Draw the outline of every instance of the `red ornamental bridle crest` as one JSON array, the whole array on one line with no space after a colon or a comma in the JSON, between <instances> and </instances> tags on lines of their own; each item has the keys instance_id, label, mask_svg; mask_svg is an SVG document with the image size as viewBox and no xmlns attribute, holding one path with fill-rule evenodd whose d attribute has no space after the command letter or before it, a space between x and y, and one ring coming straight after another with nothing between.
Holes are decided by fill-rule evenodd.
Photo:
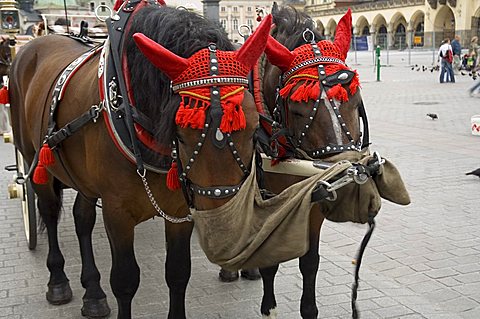
<instances>
[{"instance_id":1,"label":"red ornamental bridle crest","mask_svg":"<svg viewBox=\"0 0 480 319\"><path fill-rule=\"evenodd\" d=\"M284 98L288 97L289 95L299 82L303 81L301 85L291 94L290 99L293 101L303 101L314 100L318 98L320 94L320 87L318 70L317 66L321 64L322 68L323 76L328 76L342 70L350 70L345 63L351 40L351 29L352 25L351 10L349 9L339 22L337 28L335 38L333 42L325 40L314 43L307 43L291 51L276 40L270 36L265 51L270 62L280 68L283 72L282 81L283 86L279 94ZM340 83L328 89L326 93L328 98L332 98L341 101L348 101L348 92ZM358 75L355 71L355 75L352 79L349 85L350 95L354 95L359 85Z\"/></svg>"},{"instance_id":2,"label":"red ornamental bridle crest","mask_svg":"<svg viewBox=\"0 0 480 319\"><path fill-rule=\"evenodd\" d=\"M264 50L269 33L272 19L270 14L263 21L252 35L238 51L225 51L217 50L214 44L197 52L187 59L176 55L159 44L140 33L134 34L134 40L141 51L153 64L167 75L172 81L172 90L181 96L181 102L176 117L176 124L182 127L190 127L196 129L200 129L204 127L207 109L211 106L212 95L219 95L223 114L219 128L224 133L245 129L246 125L245 116L242 109L242 104L245 88L249 86L247 76ZM212 86L219 89L211 90Z\"/></svg>"}]
</instances>

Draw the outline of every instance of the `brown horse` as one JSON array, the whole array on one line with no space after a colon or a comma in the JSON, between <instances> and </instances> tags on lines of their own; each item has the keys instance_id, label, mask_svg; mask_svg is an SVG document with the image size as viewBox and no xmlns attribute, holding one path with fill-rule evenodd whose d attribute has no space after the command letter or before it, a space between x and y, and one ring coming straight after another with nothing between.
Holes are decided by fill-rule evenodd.
<instances>
[{"instance_id":1,"label":"brown horse","mask_svg":"<svg viewBox=\"0 0 480 319\"><path fill-rule=\"evenodd\" d=\"M349 11L339 22L334 41L318 41L322 38L315 29L311 18L288 7L280 9L275 4L272 10L272 14L275 25L265 51L268 59L261 63L260 74L261 81L255 97L263 102L263 113L269 115L261 117L261 122L273 135L263 146L267 153L278 161L292 157L307 160L338 161L345 154L360 154L368 145L368 128L359 88L358 75L344 64L350 46L351 32L351 16ZM317 318L318 314L315 293L316 277L319 266L319 239L321 226L328 211L328 206L318 202L310 211L309 251L300 260L299 265L303 278L303 291L300 308L302 318ZM278 269L277 265L267 268L260 269L263 281L264 293L261 305L261 314L275 319L276 302L274 292L274 278ZM276 193L299 181L302 177L290 175L269 173L265 175L265 188ZM366 205L375 214L380 206L370 207L369 199L365 196ZM354 199L348 197L340 198L336 201L348 202Z\"/></svg>"},{"instance_id":2,"label":"brown horse","mask_svg":"<svg viewBox=\"0 0 480 319\"><path fill-rule=\"evenodd\" d=\"M76 231L80 244L82 260L81 283L86 290L83 300L82 314L89 317L103 317L110 313L100 282L100 275L95 265L91 239L97 199L101 197L103 218L112 252L111 286L118 303L118 318L131 318L131 303L139 285L140 269L135 259L133 242L136 225L159 214L169 219L165 224L167 246L166 277L170 298L169 318L185 318L185 293L191 270L190 239L193 226L189 217L189 205L198 209L211 209L223 204L232 196L224 191L229 187L241 184L248 172L253 154L253 134L258 124L258 116L252 95L246 89L246 77L265 47L271 19L266 21L240 50L235 51L221 27L193 13L142 2L135 10L124 44L128 69L128 93L122 97L108 93L102 101L97 76L105 73L103 56L116 55L111 46L108 54L94 48L91 57L70 77L57 108L51 106L55 84L64 81L60 74L69 64L90 48L66 36L52 35L32 40L18 54L11 68L10 96L15 147L23 154L27 163L37 164L33 187L38 197L38 210L48 232L49 248L47 266L50 272L47 299L52 304L68 303L72 297L57 236L57 224L62 203L62 188L71 187L78 191L73 210ZM151 135L159 149L174 149L179 155L168 176L146 170L135 148L119 151L109 132L108 120L110 112L120 118L129 114L126 95L132 105L154 126ZM98 108L102 103L116 104L115 110L103 111L85 123L67 138L55 144L52 136L72 132L72 125L64 126ZM175 166L177 166L184 192L169 190L175 188ZM134 152L135 165L121 153ZM137 122L128 136L139 137ZM204 196L201 192L210 188L215 195Z\"/></svg>"}]
</instances>

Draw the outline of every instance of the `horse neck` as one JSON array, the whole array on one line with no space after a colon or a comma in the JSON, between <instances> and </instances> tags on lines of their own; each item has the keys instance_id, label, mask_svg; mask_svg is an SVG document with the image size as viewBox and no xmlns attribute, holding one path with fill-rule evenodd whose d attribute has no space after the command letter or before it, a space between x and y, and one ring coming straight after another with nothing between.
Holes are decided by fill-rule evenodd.
<instances>
[{"instance_id":1,"label":"horse neck","mask_svg":"<svg viewBox=\"0 0 480 319\"><path fill-rule=\"evenodd\" d=\"M259 76L261 80L262 84L260 87L260 92L262 104L264 109L268 109L271 115L275 107L276 91L281 73L280 69L270 63L264 55L259 62Z\"/></svg>"}]
</instances>

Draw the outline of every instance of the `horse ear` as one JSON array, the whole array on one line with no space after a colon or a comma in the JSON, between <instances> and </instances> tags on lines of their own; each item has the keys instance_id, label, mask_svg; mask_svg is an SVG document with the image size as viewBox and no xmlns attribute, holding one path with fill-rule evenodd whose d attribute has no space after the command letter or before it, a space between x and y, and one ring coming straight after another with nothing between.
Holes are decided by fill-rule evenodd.
<instances>
[{"instance_id":1,"label":"horse ear","mask_svg":"<svg viewBox=\"0 0 480 319\"><path fill-rule=\"evenodd\" d=\"M279 10L277 2L276 1L274 2L273 3L271 11L272 16L275 17L279 12Z\"/></svg>"},{"instance_id":2,"label":"horse ear","mask_svg":"<svg viewBox=\"0 0 480 319\"><path fill-rule=\"evenodd\" d=\"M250 69L255 65L258 59L263 52L265 48L269 34L272 22L272 17L270 13L269 15L265 17L254 33L250 36L236 53L237 60L246 66Z\"/></svg>"},{"instance_id":3,"label":"horse ear","mask_svg":"<svg viewBox=\"0 0 480 319\"><path fill-rule=\"evenodd\" d=\"M188 60L179 56L178 56L161 45L157 43L141 33L135 33L133 36L134 41L140 50L150 62L163 72L172 80L178 77L189 65Z\"/></svg>"},{"instance_id":4,"label":"horse ear","mask_svg":"<svg viewBox=\"0 0 480 319\"><path fill-rule=\"evenodd\" d=\"M269 61L274 65L280 68L284 72L288 71L290 66L296 56L287 48L271 36L269 35L266 47L265 52Z\"/></svg>"},{"instance_id":5,"label":"horse ear","mask_svg":"<svg viewBox=\"0 0 480 319\"><path fill-rule=\"evenodd\" d=\"M334 44L338 47L345 61L350 47L352 27L352 22L351 9L349 8L347 12L340 20L337 26L336 33L334 40Z\"/></svg>"}]
</instances>

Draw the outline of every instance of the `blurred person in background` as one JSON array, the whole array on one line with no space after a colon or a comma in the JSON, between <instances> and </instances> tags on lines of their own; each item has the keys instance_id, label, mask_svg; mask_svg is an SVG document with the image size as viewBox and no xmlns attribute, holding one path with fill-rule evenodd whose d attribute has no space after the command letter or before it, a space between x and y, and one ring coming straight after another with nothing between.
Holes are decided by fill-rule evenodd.
<instances>
[{"instance_id":1,"label":"blurred person in background","mask_svg":"<svg viewBox=\"0 0 480 319\"><path fill-rule=\"evenodd\" d=\"M454 74L459 74L461 68L461 64L462 58L461 60L462 51L462 47L460 43L461 38L459 35L455 35L455 37L451 44L453 55L453 68Z\"/></svg>"}]
</instances>

